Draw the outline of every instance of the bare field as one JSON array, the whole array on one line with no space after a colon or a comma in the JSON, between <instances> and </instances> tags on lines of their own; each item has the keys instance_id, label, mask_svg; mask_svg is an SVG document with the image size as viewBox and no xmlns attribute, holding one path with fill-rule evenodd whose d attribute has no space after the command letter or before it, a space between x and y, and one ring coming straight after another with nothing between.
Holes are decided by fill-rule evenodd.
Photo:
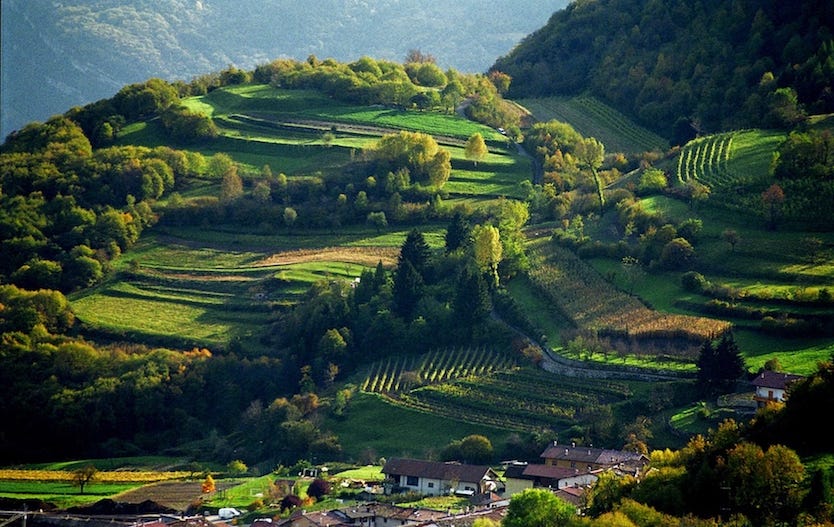
<instances>
[{"instance_id":1,"label":"bare field","mask_svg":"<svg viewBox=\"0 0 834 527\"><path fill-rule=\"evenodd\" d=\"M202 498L206 500L210 499L215 493L203 494L201 490L202 481L173 481L154 483L121 493L112 497L113 501L128 503L141 503L149 500L170 508L180 511L184 511L193 503ZM216 481L216 492L221 492L236 485L233 481Z\"/></svg>"}]
</instances>

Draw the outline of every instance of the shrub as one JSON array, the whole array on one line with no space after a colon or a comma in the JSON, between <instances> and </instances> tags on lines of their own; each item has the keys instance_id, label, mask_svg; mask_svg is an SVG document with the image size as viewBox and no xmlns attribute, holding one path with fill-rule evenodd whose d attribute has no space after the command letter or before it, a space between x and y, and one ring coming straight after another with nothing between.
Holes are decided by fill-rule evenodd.
<instances>
[{"instance_id":1,"label":"shrub","mask_svg":"<svg viewBox=\"0 0 834 527\"><path fill-rule=\"evenodd\" d=\"M307 490L307 494L308 496L317 500L326 495L330 493L331 487L329 482L320 478L316 478L310 485Z\"/></svg>"},{"instance_id":2,"label":"shrub","mask_svg":"<svg viewBox=\"0 0 834 527\"><path fill-rule=\"evenodd\" d=\"M662 170L651 168L643 172L638 185L638 191L642 194L658 193L667 187L668 183L665 173Z\"/></svg>"},{"instance_id":3,"label":"shrub","mask_svg":"<svg viewBox=\"0 0 834 527\"><path fill-rule=\"evenodd\" d=\"M692 244L696 243L703 228L703 223L701 219L690 218L680 223L677 229L678 235L686 239Z\"/></svg>"},{"instance_id":4,"label":"shrub","mask_svg":"<svg viewBox=\"0 0 834 527\"><path fill-rule=\"evenodd\" d=\"M663 267L669 269L679 269L685 267L695 257L695 252L690 243L685 238L677 237L672 240L665 245L661 253L660 262Z\"/></svg>"},{"instance_id":5,"label":"shrub","mask_svg":"<svg viewBox=\"0 0 834 527\"><path fill-rule=\"evenodd\" d=\"M281 501L280 504L280 511L283 512L286 510L290 510L297 507L301 506L303 502L301 498L296 495L293 494L285 496Z\"/></svg>"},{"instance_id":6,"label":"shrub","mask_svg":"<svg viewBox=\"0 0 834 527\"><path fill-rule=\"evenodd\" d=\"M700 273L693 271L688 271L682 275L681 280L683 288L688 291L698 293L704 292L710 285L707 279Z\"/></svg>"}]
</instances>

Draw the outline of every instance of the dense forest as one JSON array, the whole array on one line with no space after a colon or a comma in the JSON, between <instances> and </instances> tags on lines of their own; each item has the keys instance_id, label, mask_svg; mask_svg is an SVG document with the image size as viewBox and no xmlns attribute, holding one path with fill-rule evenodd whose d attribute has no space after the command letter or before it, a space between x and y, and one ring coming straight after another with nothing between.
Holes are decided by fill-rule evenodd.
<instances>
[{"instance_id":1,"label":"dense forest","mask_svg":"<svg viewBox=\"0 0 834 527\"><path fill-rule=\"evenodd\" d=\"M575 1L567 9L556 12L545 26L533 33L507 55L498 59L492 67L513 77L509 97L541 96L590 92L672 140L673 144L682 144L697 134L749 127L779 127L798 123L802 119L798 104L808 113L830 113L834 107L831 80L834 75L834 48L831 22L834 18L834 7L830 2L814 1L791 4L779 1L714 3L710 2L650 2L626 0Z\"/></svg>"},{"instance_id":2,"label":"dense forest","mask_svg":"<svg viewBox=\"0 0 834 527\"><path fill-rule=\"evenodd\" d=\"M306 459L345 460L345 445L323 423L350 419L357 385L343 382L362 367L397 355L415 357L430 350L485 346L502 349L513 364L540 365L544 354L528 335L543 339L544 331L505 285L519 277L570 318L564 296L591 297L601 289L574 290L543 271L550 256L571 253L569 280L580 275L579 258L614 259L621 282L643 274L679 274L689 304L702 311L748 322L771 338L832 336L831 293L824 279L799 283L779 314L765 309L769 297L753 298L754 309L732 287L714 284L697 271L714 271L718 264L697 261L706 226L693 214L705 207L711 188L694 178L673 180L669 167L687 140L706 132L759 126L784 131L764 176L711 200L717 214L744 214L764 232L830 233L833 227L824 204L834 193L831 130L813 126L808 116L832 112L831 6L803 2L799 7L611 2L577 1L487 71L476 75L438 66L436 58L413 48L402 63L364 55L351 62L317 58L265 60L250 70L233 66L182 82L154 78L123 86L116 94L12 132L0 148L0 328L0 421L16 425L0 429L0 462L8 464L42 460L164 453L223 463L239 460L261 473ZM164 237L176 232L228 232L238 250L250 235L295 242L313 231L337 237L360 228L381 235L392 225L407 234L354 281L318 280L291 302L229 301L223 308L241 317L258 312L259 332L235 334L211 349L185 332L143 336L78 322L68 298L83 299L94 287L130 280L173 284L173 278L137 259L123 260L148 233ZM805 474L800 460L831 454L830 441L818 431L819 413L834 407L831 359L795 385L786 404L761 409L750 422L729 421L689 439L680 450L654 450L651 478L602 478L589 497L588 513L599 518L634 511L712 519L731 509L738 525L832 520L831 468ZM627 399L618 406L580 392L576 411L563 410L571 425L512 434L493 456L537 461L542 447L558 437L649 452L652 436L647 415L670 410L694 394L711 400L748 379L730 324L718 319L664 316L661 328L574 325L563 333L565 353L659 359L665 367L692 366L673 387L642 398L613 382L608 397ZM576 93L595 94L670 139L670 151L606 152L605 145L561 121L533 122L511 98ZM335 155L336 125L269 121L265 106L310 103L383 109L399 117L435 115L482 127L453 137L403 129L368 139L354 129ZM231 145L230 120L248 134L285 133L328 160L309 173L293 174L237 162L218 145ZM448 191L454 172L477 168L491 150L509 151L527 163L513 198L502 193L474 204ZM676 220L644 204L647 195L673 199L685 213ZM291 280L279 272L259 282L256 297L268 297ZM819 266L825 242L809 235L802 265ZM728 248L716 258L729 259L740 239L729 228L718 235ZM244 101L253 113L238 114L249 88L278 96ZM637 305L631 290L616 297L625 310ZM232 110L213 116L206 101ZM127 286L117 291L126 299L139 294ZM433 227L433 246L423 233ZM421 380L411 370L405 383Z\"/></svg>"}]
</instances>

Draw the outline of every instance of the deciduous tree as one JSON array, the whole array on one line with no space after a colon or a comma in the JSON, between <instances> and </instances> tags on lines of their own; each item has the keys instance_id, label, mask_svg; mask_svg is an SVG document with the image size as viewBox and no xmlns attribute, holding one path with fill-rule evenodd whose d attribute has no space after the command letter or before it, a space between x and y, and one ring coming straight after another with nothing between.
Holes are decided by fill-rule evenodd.
<instances>
[{"instance_id":1,"label":"deciduous tree","mask_svg":"<svg viewBox=\"0 0 834 527\"><path fill-rule=\"evenodd\" d=\"M388 225L387 219L384 211L377 211L368 213L366 220L368 224L373 226L376 230L378 234L382 229Z\"/></svg>"},{"instance_id":2,"label":"deciduous tree","mask_svg":"<svg viewBox=\"0 0 834 527\"><path fill-rule=\"evenodd\" d=\"M559 527L566 526L576 513L575 507L555 496L551 490L542 488L528 488L519 493L512 496L506 515L502 522L502 527Z\"/></svg>"},{"instance_id":3,"label":"deciduous tree","mask_svg":"<svg viewBox=\"0 0 834 527\"><path fill-rule=\"evenodd\" d=\"M214 479L212 475L208 474L201 485L201 489L202 493L211 493L216 491L216 484Z\"/></svg>"},{"instance_id":4,"label":"deciduous tree","mask_svg":"<svg viewBox=\"0 0 834 527\"><path fill-rule=\"evenodd\" d=\"M498 270L498 266L502 259L503 251L499 230L495 227L491 225L476 225L472 232L474 256L475 262L479 270L484 273L490 278L492 287L497 286L499 281Z\"/></svg>"},{"instance_id":5,"label":"deciduous tree","mask_svg":"<svg viewBox=\"0 0 834 527\"><path fill-rule=\"evenodd\" d=\"M311 483L307 490L307 495L317 500L331 492L331 486L329 482L321 478L315 478Z\"/></svg>"},{"instance_id":6,"label":"deciduous tree","mask_svg":"<svg viewBox=\"0 0 834 527\"><path fill-rule=\"evenodd\" d=\"M97 478L98 472L97 468L90 464L80 468L74 471L72 477L72 483L80 488L80 493L84 495L85 486L91 483Z\"/></svg>"},{"instance_id":7,"label":"deciduous tree","mask_svg":"<svg viewBox=\"0 0 834 527\"><path fill-rule=\"evenodd\" d=\"M487 146L481 134L476 132L468 138L465 148L465 155L467 159L473 160L475 166L477 166L478 161L482 160L487 155L488 151Z\"/></svg>"},{"instance_id":8,"label":"deciduous tree","mask_svg":"<svg viewBox=\"0 0 834 527\"><path fill-rule=\"evenodd\" d=\"M602 183L598 173L598 168L601 166L604 159L604 145L599 141L591 136L580 140L575 146L574 153L581 166L588 168L591 172L596 188L601 210L603 209L605 204Z\"/></svg>"},{"instance_id":9,"label":"deciduous tree","mask_svg":"<svg viewBox=\"0 0 834 527\"><path fill-rule=\"evenodd\" d=\"M777 225L778 218L782 204L785 200L785 195L783 190L778 183L773 183L769 188L762 193L762 202L765 209L765 213L769 228L775 230Z\"/></svg>"}]
</instances>

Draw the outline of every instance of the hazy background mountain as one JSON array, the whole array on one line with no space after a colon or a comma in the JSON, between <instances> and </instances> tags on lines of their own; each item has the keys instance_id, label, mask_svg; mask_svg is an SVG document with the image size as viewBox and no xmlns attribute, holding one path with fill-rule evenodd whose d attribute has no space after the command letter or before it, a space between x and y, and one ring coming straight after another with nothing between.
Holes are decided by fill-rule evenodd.
<instances>
[{"instance_id":1,"label":"hazy background mountain","mask_svg":"<svg viewBox=\"0 0 834 527\"><path fill-rule=\"evenodd\" d=\"M114 95L123 85L156 77L186 80L233 65L246 69L279 57L304 59L311 54L347 62L363 56L401 61L411 48L436 56L439 66L467 72L483 72L501 55L508 53L524 36L545 24L552 13L567 6L568 0L455 0L321 0L315 3L278 0L2 0L2 93L0 132L3 136L31 121L40 121L70 108Z\"/></svg>"}]
</instances>

